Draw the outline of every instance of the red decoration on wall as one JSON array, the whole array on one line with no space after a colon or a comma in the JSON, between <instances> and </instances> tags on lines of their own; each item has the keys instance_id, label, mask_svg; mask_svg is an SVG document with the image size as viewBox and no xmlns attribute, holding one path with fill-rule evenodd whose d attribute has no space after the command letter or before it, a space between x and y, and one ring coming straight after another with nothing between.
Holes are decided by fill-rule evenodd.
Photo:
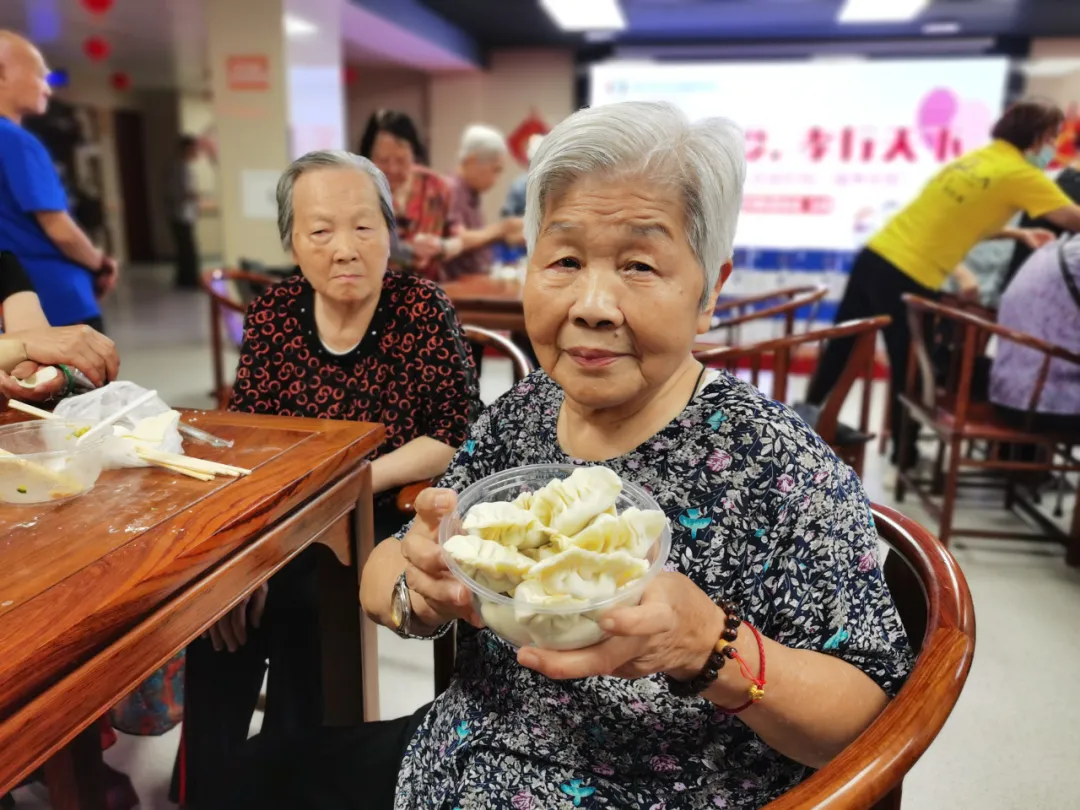
<instances>
[{"instance_id":1,"label":"red decoration on wall","mask_svg":"<svg viewBox=\"0 0 1080 810\"><path fill-rule=\"evenodd\" d=\"M92 36L84 40L83 49L88 58L94 61L103 61L108 58L111 52L111 46L105 39L99 36Z\"/></svg>"},{"instance_id":2,"label":"red decoration on wall","mask_svg":"<svg viewBox=\"0 0 1080 810\"><path fill-rule=\"evenodd\" d=\"M130 89L132 85L132 81L131 77L128 73L121 71L116 71L110 77L110 84L118 91L124 92Z\"/></svg>"},{"instance_id":3,"label":"red decoration on wall","mask_svg":"<svg viewBox=\"0 0 1080 810\"><path fill-rule=\"evenodd\" d=\"M528 142L535 135L546 135L550 129L534 110L507 136L507 145L510 152L517 162L523 166L528 166Z\"/></svg>"},{"instance_id":4,"label":"red decoration on wall","mask_svg":"<svg viewBox=\"0 0 1080 810\"><path fill-rule=\"evenodd\" d=\"M114 4L114 0L81 0L82 6L88 11L95 14L104 14L110 11Z\"/></svg>"},{"instance_id":5,"label":"red decoration on wall","mask_svg":"<svg viewBox=\"0 0 1080 810\"><path fill-rule=\"evenodd\" d=\"M359 71L354 65L346 65L343 70L343 80L346 86L352 86L359 80Z\"/></svg>"}]
</instances>

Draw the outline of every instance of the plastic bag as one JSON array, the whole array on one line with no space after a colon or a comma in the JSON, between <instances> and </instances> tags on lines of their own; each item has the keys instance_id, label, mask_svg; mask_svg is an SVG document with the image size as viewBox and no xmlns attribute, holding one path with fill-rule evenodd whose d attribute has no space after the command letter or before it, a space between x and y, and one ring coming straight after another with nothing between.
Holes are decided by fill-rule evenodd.
<instances>
[{"instance_id":1,"label":"plastic bag","mask_svg":"<svg viewBox=\"0 0 1080 810\"><path fill-rule=\"evenodd\" d=\"M182 438L178 430L179 414L171 409L160 397L156 396L128 414L113 426L113 434L105 440L103 466L107 469L151 466L137 455L136 448L141 446L171 453L182 453ZM90 392L64 400L55 408L54 413L71 422L80 424L95 425L146 393L147 389L128 381L117 381ZM145 421L159 416L152 424ZM141 427L137 436L132 434ZM146 433L148 427L153 435Z\"/></svg>"}]
</instances>

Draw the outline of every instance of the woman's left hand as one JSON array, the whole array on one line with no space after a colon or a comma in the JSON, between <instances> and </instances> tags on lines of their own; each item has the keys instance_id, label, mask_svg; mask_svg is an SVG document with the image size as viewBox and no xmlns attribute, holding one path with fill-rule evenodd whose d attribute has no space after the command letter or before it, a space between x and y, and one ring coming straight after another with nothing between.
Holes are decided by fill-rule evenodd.
<instances>
[{"instance_id":1,"label":"woman's left hand","mask_svg":"<svg viewBox=\"0 0 1080 810\"><path fill-rule=\"evenodd\" d=\"M61 395L66 387L66 377L61 374L51 381L40 384L33 388L27 388L19 384L18 380L30 377L38 370L39 365L31 361L25 361L12 371L10 375L0 371L0 396L10 399L32 402L44 402Z\"/></svg>"},{"instance_id":2,"label":"woman's left hand","mask_svg":"<svg viewBox=\"0 0 1080 810\"><path fill-rule=\"evenodd\" d=\"M679 573L661 572L646 589L638 606L613 609L602 618L601 627L612 636L597 645L579 650L561 652L527 647L519 650L518 663L554 679L577 679L600 675L635 679L662 672L681 680L693 678L702 670L723 630L724 615L721 609L687 577Z\"/></svg>"}]
</instances>

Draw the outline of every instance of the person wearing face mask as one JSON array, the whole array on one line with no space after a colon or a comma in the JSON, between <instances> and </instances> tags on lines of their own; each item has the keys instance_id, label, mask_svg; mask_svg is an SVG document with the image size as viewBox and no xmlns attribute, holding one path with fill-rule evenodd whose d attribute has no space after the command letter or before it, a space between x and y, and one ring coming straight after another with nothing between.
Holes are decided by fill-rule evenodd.
<instances>
[{"instance_id":1,"label":"person wearing face mask","mask_svg":"<svg viewBox=\"0 0 1080 810\"><path fill-rule=\"evenodd\" d=\"M993 126L991 144L968 153L941 169L912 202L898 212L870 241L856 257L835 322L880 315L891 315L892 323L883 330L889 358L892 387L893 464L898 461L901 409L896 399L906 386L910 333L902 296L909 293L934 298L946 280L960 268L962 292L970 295L971 273L964 274L963 259L975 244L986 239L1007 238L1035 249L1054 239L1054 234L1044 229L1005 227L1018 212L1043 218L1067 231L1080 231L1080 208L1044 173L1055 153L1055 144L1064 121L1062 110L1046 101L1032 100L1014 103ZM853 345L851 338L829 342L809 387L808 404L820 407L842 374ZM913 463L918 458L913 446L905 457ZM918 430L910 432L913 443Z\"/></svg>"}]
</instances>

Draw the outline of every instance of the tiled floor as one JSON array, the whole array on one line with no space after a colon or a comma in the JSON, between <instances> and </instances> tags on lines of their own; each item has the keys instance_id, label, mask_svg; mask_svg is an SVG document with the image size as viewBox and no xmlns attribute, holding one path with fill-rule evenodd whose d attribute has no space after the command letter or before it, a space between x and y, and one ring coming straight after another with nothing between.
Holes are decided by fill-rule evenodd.
<instances>
[{"instance_id":1,"label":"tiled floor","mask_svg":"<svg viewBox=\"0 0 1080 810\"><path fill-rule=\"evenodd\" d=\"M905 781L905 807L921 810L1061 810L1080 807L1080 706L1074 687L1080 670L1080 572L1064 566L1062 549L1054 544L969 541L953 548L974 594L981 643L964 693L941 735ZM161 269L137 268L128 272L128 282L107 308L106 324L122 353L123 377L156 389L174 406L209 407L211 386L207 306L201 294L168 292ZM402 641L387 631L379 633L382 716L399 716L432 699L431 649L426 643ZM144 810L171 809L166 793L179 731L157 738L122 738L106 759L132 776ZM1002 527L1018 522L994 502L966 499L958 513L958 523ZM871 453L865 475L867 490L874 501L892 505L890 469L883 459ZM506 364L485 361L481 392L488 403L511 383ZM44 794L24 789L18 793L20 810L48 808ZM928 523L927 515L910 498L901 508L914 519Z\"/></svg>"}]
</instances>

